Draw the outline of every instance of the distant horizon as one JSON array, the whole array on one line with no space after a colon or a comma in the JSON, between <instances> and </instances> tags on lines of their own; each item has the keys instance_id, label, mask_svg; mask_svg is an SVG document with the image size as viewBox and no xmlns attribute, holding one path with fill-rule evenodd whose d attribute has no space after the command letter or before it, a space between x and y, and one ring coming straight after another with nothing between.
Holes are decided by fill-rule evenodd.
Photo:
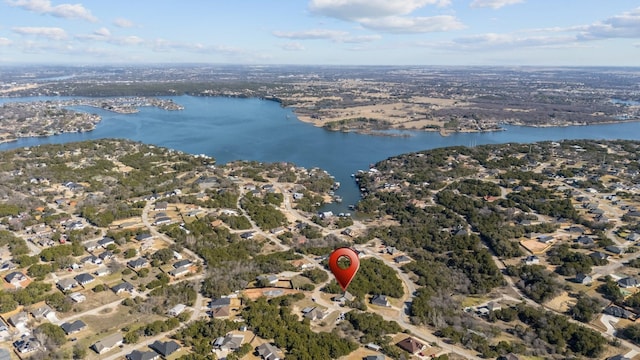
<instances>
[{"instance_id":1,"label":"distant horizon","mask_svg":"<svg viewBox=\"0 0 640 360\"><path fill-rule=\"evenodd\" d=\"M44 68L49 67L87 68L94 67L142 67L146 66L161 67L179 66L186 67L200 67L211 66L248 68L255 67L292 67L302 68L306 67L345 68L364 68L387 67L410 68L408 67L427 68L498 68L565 68L569 69L608 68L617 68L640 69L640 65L536 65L525 65L510 64L488 65L455 65L433 64L311 64L288 64L284 63L280 64L275 63L265 64L244 64L222 63L207 63L187 62L165 63L142 62L138 63L134 62L130 63L54 63L0 63L0 68L7 67L40 67Z\"/></svg>"},{"instance_id":2,"label":"distant horizon","mask_svg":"<svg viewBox=\"0 0 640 360\"><path fill-rule=\"evenodd\" d=\"M245 0L241 2L188 1L184 2L81 0L77 3L66 0L0 0L0 65L27 64L150 64L280 64L326 66L502 66L636 67L640 56L640 6L629 1L573 0L389 0Z\"/></svg>"}]
</instances>

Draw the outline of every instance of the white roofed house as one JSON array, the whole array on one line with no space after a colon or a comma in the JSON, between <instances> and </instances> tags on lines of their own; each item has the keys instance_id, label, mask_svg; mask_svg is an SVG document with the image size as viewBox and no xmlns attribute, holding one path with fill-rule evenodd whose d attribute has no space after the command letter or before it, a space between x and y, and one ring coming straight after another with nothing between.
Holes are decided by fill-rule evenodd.
<instances>
[{"instance_id":1,"label":"white roofed house","mask_svg":"<svg viewBox=\"0 0 640 360\"><path fill-rule=\"evenodd\" d=\"M190 266L183 266L171 270L167 273L173 277L178 277L183 276L190 273L192 271L191 270Z\"/></svg>"},{"instance_id":2,"label":"white roofed house","mask_svg":"<svg viewBox=\"0 0 640 360\"><path fill-rule=\"evenodd\" d=\"M168 310L168 315L171 316L175 316L173 317L180 315L187 307L186 305L182 304L178 304L172 308Z\"/></svg>"},{"instance_id":3,"label":"white roofed house","mask_svg":"<svg viewBox=\"0 0 640 360\"><path fill-rule=\"evenodd\" d=\"M123 344L123 337L121 333L116 333L106 337L95 343L91 346L98 354L102 354L108 352L113 348Z\"/></svg>"},{"instance_id":4,"label":"white roofed house","mask_svg":"<svg viewBox=\"0 0 640 360\"><path fill-rule=\"evenodd\" d=\"M265 360L280 360L278 348L268 343L264 343L256 348L256 351L261 358Z\"/></svg>"},{"instance_id":5,"label":"white roofed house","mask_svg":"<svg viewBox=\"0 0 640 360\"><path fill-rule=\"evenodd\" d=\"M224 337L217 338L213 343L213 347L216 349L231 351L235 351L240 348L244 340L244 334L229 334Z\"/></svg>"},{"instance_id":6,"label":"white roofed house","mask_svg":"<svg viewBox=\"0 0 640 360\"><path fill-rule=\"evenodd\" d=\"M127 263L128 266L134 269L139 269L147 265L148 261L144 258L137 258L139 259L132 260L128 262Z\"/></svg>"}]
</instances>

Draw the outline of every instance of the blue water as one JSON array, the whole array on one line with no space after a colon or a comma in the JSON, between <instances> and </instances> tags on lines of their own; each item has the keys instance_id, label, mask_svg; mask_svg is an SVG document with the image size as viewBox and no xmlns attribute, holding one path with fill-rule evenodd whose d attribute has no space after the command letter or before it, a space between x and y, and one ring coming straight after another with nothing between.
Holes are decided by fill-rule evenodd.
<instances>
[{"instance_id":1,"label":"blue water","mask_svg":"<svg viewBox=\"0 0 640 360\"><path fill-rule=\"evenodd\" d=\"M100 114L104 119L93 132L64 134L40 138L26 138L9 144L0 144L0 150L51 143L61 143L103 138L124 138L177 149L194 154L206 154L214 157L219 164L239 159L269 162L288 161L304 167L320 167L330 172L343 185L337 194L343 197L343 203L329 206L333 211L345 211L348 204L355 204L359 198L359 190L350 175L360 169L367 169L370 164L398 154L441 147L460 145L464 146L513 142L531 142L547 140L578 139L625 139L640 140L640 122L589 126L576 126L557 128L538 128L511 126L505 126L506 132L455 134L445 137L433 132L401 131L411 137L375 136L348 133L332 132L298 121L291 109L282 108L277 102L255 99L219 98L180 96L171 98L176 102L184 106L186 110L173 112L152 108L142 108L139 113L123 115L97 109L81 107L76 109ZM16 98L12 99L0 99L0 104L9 101L25 101L55 99L51 98Z\"/></svg>"}]
</instances>

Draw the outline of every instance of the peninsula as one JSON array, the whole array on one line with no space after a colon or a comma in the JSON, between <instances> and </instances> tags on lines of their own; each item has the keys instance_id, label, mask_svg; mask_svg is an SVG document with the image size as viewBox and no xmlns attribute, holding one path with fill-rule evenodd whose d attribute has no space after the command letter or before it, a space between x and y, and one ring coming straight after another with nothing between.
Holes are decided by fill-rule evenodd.
<instances>
[{"instance_id":1,"label":"peninsula","mask_svg":"<svg viewBox=\"0 0 640 360\"><path fill-rule=\"evenodd\" d=\"M0 143L14 141L19 138L30 137L50 136L62 133L92 131L101 120L101 116L81 111L72 110L69 108L83 106L92 107L123 114L137 113L139 107L155 107L170 111L180 110L183 108L171 100L145 97L130 97L120 98L82 98L66 100L51 100L27 102L13 102L5 103L0 106Z\"/></svg>"}]
</instances>

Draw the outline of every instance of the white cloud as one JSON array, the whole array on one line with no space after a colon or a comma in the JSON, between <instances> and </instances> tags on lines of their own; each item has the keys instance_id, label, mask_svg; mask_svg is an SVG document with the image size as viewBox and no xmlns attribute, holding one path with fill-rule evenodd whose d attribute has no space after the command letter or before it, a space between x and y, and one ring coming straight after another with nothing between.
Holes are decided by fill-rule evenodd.
<instances>
[{"instance_id":1,"label":"white cloud","mask_svg":"<svg viewBox=\"0 0 640 360\"><path fill-rule=\"evenodd\" d=\"M511 33L488 33L456 38L450 41L442 42L422 42L417 45L428 47L453 50L478 50L526 48L524 47L550 48L587 47L584 43L613 38L620 38L633 39L640 38L640 7L589 25L581 25L566 27L557 27L530 29L525 29ZM637 43L631 46L638 46Z\"/></svg>"},{"instance_id":2,"label":"white cloud","mask_svg":"<svg viewBox=\"0 0 640 360\"><path fill-rule=\"evenodd\" d=\"M137 45L141 44L145 42L144 39L141 38L137 36L128 36L124 37L120 37L112 39L110 42L117 44L124 45Z\"/></svg>"},{"instance_id":3,"label":"white cloud","mask_svg":"<svg viewBox=\"0 0 640 360\"><path fill-rule=\"evenodd\" d=\"M311 0L309 4L309 8L313 13L345 20L356 20L366 18L379 18L391 16L406 15L418 9L428 5L446 6L450 5L451 0Z\"/></svg>"},{"instance_id":4,"label":"white cloud","mask_svg":"<svg viewBox=\"0 0 640 360\"><path fill-rule=\"evenodd\" d=\"M145 43L145 40L137 36L127 36L121 37L117 36L113 36L108 28L103 27L95 31L91 34L85 35L76 35L75 38L82 41L100 42L104 42L116 45L125 45L130 46L139 45Z\"/></svg>"},{"instance_id":5,"label":"white cloud","mask_svg":"<svg viewBox=\"0 0 640 360\"><path fill-rule=\"evenodd\" d=\"M111 33L109 29L105 27L102 27L94 32L94 35L102 37L110 37L111 35Z\"/></svg>"},{"instance_id":6,"label":"white cloud","mask_svg":"<svg viewBox=\"0 0 640 360\"><path fill-rule=\"evenodd\" d=\"M50 0L5 0L11 6L22 8L26 10L42 14L47 14L58 17L70 19L81 19L93 22L97 21L96 17L92 15L90 11L81 4L62 4L54 6L52 5Z\"/></svg>"},{"instance_id":7,"label":"white cloud","mask_svg":"<svg viewBox=\"0 0 640 360\"><path fill-rule=\"evenodd\" d=\"M508 48L521 47L544 47L553 46L570 43L576 40L574 36L521 36L514 34L504 34L489 33L459 38L453 40L452 47L460 47L466 49Z\"/></svg>"},{"instance_id":8,"label":"white cloud","mask_svg":"<svg viewBox=\"0 0 640 360\"><path fill-rule=\"evenodd\" d=\"M465 27L458 19L450 15L446 15L426 17L419 17L407 16L415 11L429 5L443 7L451 5L451 0L311 0L308 7L312 13L357 23L363 27L376 31L396 33L426 33L430 32L459 30Z\"/></svg>"},{"instance_id":9,"label":"white cloud","mask_svg":"<svg viewBox=\"0 0 640 360\"><path fill-rule=\"evenodd\" d=\"M340 39L339 38L339 42L348 43L366 43L376 41L382 39L382 36L378 35L363 35L361 36L347 36Z\"/></svg>"},{"instance_id":10,"label":"white cloud","mask_svg":"<svg viewBox=\"0 0 640 360\"><path fill-rule=\"evenodd\" d=\"M580 35L580 39L585 40L592 40L608 38L640 38L640 7L631 11L605 19L604 21L598 22L588 26L583 27L583 31Z\"/></svg>"},{"instance_id":11,"label":"white cloud","mask_svg":"<svg viewBox=\"0 0 640 360\"><path fill-rule=\"evenodd\" d=\"M473 0L470 6L474 8L489 7L494 9L498 9L505 6L512 5L525 2L523 1L525 0Z\"/></svg>"},{"instance_id":12,"label":"white cloud","mask_svg":"<svg viewBox=\"0 0 640 360\"><path fill-rule=\"evenodd\" d=\"M62 40L67 38L67 33L63 29L55 27L16 27L12 28L13 33L14 32L21 35L31 35L41 37L43 37L54 40Z\"/></svg>"},{"instance_id":13,"label":"white cloud","mask_svg":"<svg viewBox=\"0 0 640 360\"><path fill-rule=\"evenodd\" d=\"M274 31L273 35L277 37L282 38L302 40L308 40L327 39L332 40L343 37L348 35L348 33L344 31L333 30L315 29L302 31L292 32Z\"/></svg>"},{"instance_id":14,"label":"white cloud","mask_svg":"<svg viewBox=\"0 0 640 360\"><path fill-rule=\"evenodd\" d=\"M340 43L359 43L376 41L382 38L378 35L366 35L358 36L352 35L345 31L320 29L311 29L311 30L288 32L278 31L274 31L273 35L279 38L282 38L296 40L328 40Z\"/></svg>"},{"instance_id":15,"label":"white cloud","mask_svg":"<svg viewBox=\"0 0 640 360\"><path fill-rule=\"evenodd\" d=\"M303 45L298 42L290 42L288 43L283 44L280 46L283 50L290 51L304 51L305 49Z\"/></svg>"},{"instance_id":16,"label":"white cloud","mask_svg":"<svg viewBox=\"0 0 640 360\"><path fill-rule=\"evenodd\" d=\"M2 37L0 37L0 46L7 46L12 44L13 43L10 39Z\"/></svg>"},{"instance_id":17,"label":"white cloud","mask_svg":"<svg viewBox=\"0 0 640 360\"><path fill-rule=\"evenodd\" d=\"M172 41L160 38L159 38L145 45L150 45L152 50L158 52L168 52L185 51L194 53L209 54L220 54L234 57L237 56L246 56L251 55L245 50L239 48L221 45L206 45L198 43L193 43Z\"/></svg>"},{"instance_id":18,"label":"white cloud","mask_svg":"<svg viewBox=\"0 0 640 360\"><path fill-rule=\"evenodd\" d=\"M445 15L440 16L426 17L402 17L396 16L377 19L365 19L361 20L361 25L367 28L374 30L395 33L416 33L439 32L464 29L465 27L456 17Z\"/></svg>"},{"instance_id":19,"label":"white cloud","mask_svg":"<svg viewBox=\"0 0 640 360\"><path fill-rule=\"evenodd\" d=\"M114 25L121 28L131 28L135 26L135 24L131 21L127 19L123 18L118 18L113 21L113 23Z\"/></svg>"}]
</instances>

